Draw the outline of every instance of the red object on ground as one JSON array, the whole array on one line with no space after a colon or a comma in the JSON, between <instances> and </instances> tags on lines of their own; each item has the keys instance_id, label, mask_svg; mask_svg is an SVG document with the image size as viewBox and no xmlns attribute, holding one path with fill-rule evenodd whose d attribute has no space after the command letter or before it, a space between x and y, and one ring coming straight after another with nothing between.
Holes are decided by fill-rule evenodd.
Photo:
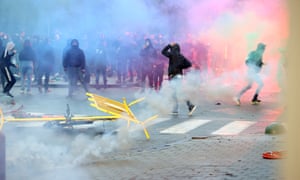
<instances>
[{"instance_id":1,"label":"red object on ground","mask_svg":"<svg viewBox=\"0 0 300 180\"><path fill-rule=\"evenodd\" d=\"M267 151L269 152L264 152L262 155L263 158L266 159L280 159L285 157L286 153L283 151Z\"/></svg>"}]
</instances>

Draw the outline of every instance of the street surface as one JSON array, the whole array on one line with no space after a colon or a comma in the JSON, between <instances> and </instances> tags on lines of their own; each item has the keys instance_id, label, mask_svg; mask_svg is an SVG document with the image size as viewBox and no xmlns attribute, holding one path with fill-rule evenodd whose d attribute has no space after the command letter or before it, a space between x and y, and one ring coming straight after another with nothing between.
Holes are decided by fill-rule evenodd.
<instances>
[{"instance_id":1,"label":"street surface","mask_svg":"<svg viewBox=\"0 0 300 180\"><path fill-rule=\"evenodd\" d=\"M74 129L49 128L43 127L45 122L6 122L3 129L6 139L6 176L9 180L29 179L33 180L38 179L85 179L89 180L100 179L251 179L281 179L285 177L279 172L285 159L269 160L261 158L262 153L268 151L284 150L285 141L283 135L268 135L264 133L266 126L280 120L283 109L278 92L265 92L261 95L263 102L259 105L251 105L249 101L251 92L243 98L241 106L236 106L232 100L232 96L227 94L223 96L203 96L207 92L200 90L199 95L195 94L193 100L198 107L192 116L188 116L188 112L184 103L181 104L179 116L173 116L169 114L171 108L165 108L171 105L165 101L162 92L148 91L141 93L139 88L134 86L116 87L98 90L91 88L90 92L122 102L123 96L129 102L141 97L146 97L145 101L133 106L132 109L138 119L143 120L157 114L158 118L153 120L146 124L151 138L147 140L140 125L132 124L127 129L127 121L121 119L116 121L97 121L92 124L74 126ZM51 92L40 94L35 86L31 95L20 94L18 85L11 91L15 96L16 105L2 104L2 109L6 116L10 117L9 111L22 105L24 112L64 115L68 104L73 115L107 115L91 106L80 86L77 92L78 96L71 99L67 98L67 87L63 85L51 88ZM2 102L6 102L8 98L1 95Z\"/></svg>"}]
</instances>

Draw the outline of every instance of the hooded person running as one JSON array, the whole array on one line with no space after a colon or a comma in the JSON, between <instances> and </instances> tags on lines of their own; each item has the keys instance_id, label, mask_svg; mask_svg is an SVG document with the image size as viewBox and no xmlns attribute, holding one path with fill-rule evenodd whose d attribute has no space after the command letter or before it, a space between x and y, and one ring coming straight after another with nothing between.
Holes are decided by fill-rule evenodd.
<instances>
[{"instance_id":1,"label":"hooded person running","mask_svg":"<svg viewBox=\"0 0 300 180\"><path fill-rule=\"evenodd\" d=\"M253 82L257 83L259 85L258 86L252 99L251 102L253 105L258 104L262 101L258 99L259 94L264 85L264 84L259 74L261 70L263 65L264 65L263 60L263 54L265 50L266 45L262 43L259 43L257 46L256 50L250 52L247 57L245 62L247 66L247 78L248 82L246 86L234 97L234 100L238 106L239 105L241 104L240 99L244 93L250 89L251 89Z\"/></svg>"}]
</instances>

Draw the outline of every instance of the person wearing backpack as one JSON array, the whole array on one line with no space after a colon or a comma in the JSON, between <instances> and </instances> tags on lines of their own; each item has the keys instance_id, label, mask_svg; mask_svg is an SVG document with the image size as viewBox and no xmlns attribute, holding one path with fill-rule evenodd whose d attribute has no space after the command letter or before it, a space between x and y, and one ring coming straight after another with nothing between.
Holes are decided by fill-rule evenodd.
<instances>
[{"instance_id":1,"label":"person wearing backpack","mask_svg":"<svg viewBox=\"0 0 300 180\"><path fill-rule=\"evenodd\" d=\"M162 50L161 53L169 59L168 68L168 76L170 81L174 84L174 88L173 97L175 104L172 114L177 115L179 110L177 87L178 84L175 82L181 81L183 74L183 70L191 67L192 63L184 56L180 53L180 47L178 43L167 44ZM186 100L186 103L188 107L189 115L192 115L195 110L197 107L196 105L192 104L190 100Z\"/></svg>"}]
</instances>

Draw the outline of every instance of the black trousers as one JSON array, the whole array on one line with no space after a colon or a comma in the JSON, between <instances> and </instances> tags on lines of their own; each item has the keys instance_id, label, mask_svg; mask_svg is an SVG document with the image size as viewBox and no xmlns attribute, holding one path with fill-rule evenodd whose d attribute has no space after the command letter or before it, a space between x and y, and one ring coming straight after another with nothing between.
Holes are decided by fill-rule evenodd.
<instances>
[{"instance_id":1,"label":"black trousers","mask_svg":"<svg viewBox=\"0 0 300 180\"><path fill-rule=\"evenodd\" d=\"M104 87L108 86L107 85L107 80L106 67L101 67L103 68L97 68L95 74L96 78L95 82L98 87L99 83L100 75L102 75Z\"/></svg>"},{"instance_id":2,"label":"black trousers","mask_svg":"<svg viewBox=\"0 0 300 180\"><path fill-rule=\"evenodd\" d=\"M6 83L3 90L4 93L9 92L16 82L16 80L13 74L8 66L3 66L5 67L1 67L1 74L2 72L1 76L4 76L6 80Z\"/></svg>"},{"instance_id":3,"label":"black trousers","mask_svg":"<svg viewBox=\"0 0 300 180\"><path fill-rule=\"evenodd\" d=\"M47 67L43 66L41 66L37 71L37 82L39 87L41 88L43 87L43 83L42 80L43 76L45 76L44 83L44 89L47 91L49 87L49 83L50 75L52 71L52 68Z\"/></svg>"}]
</instances>

